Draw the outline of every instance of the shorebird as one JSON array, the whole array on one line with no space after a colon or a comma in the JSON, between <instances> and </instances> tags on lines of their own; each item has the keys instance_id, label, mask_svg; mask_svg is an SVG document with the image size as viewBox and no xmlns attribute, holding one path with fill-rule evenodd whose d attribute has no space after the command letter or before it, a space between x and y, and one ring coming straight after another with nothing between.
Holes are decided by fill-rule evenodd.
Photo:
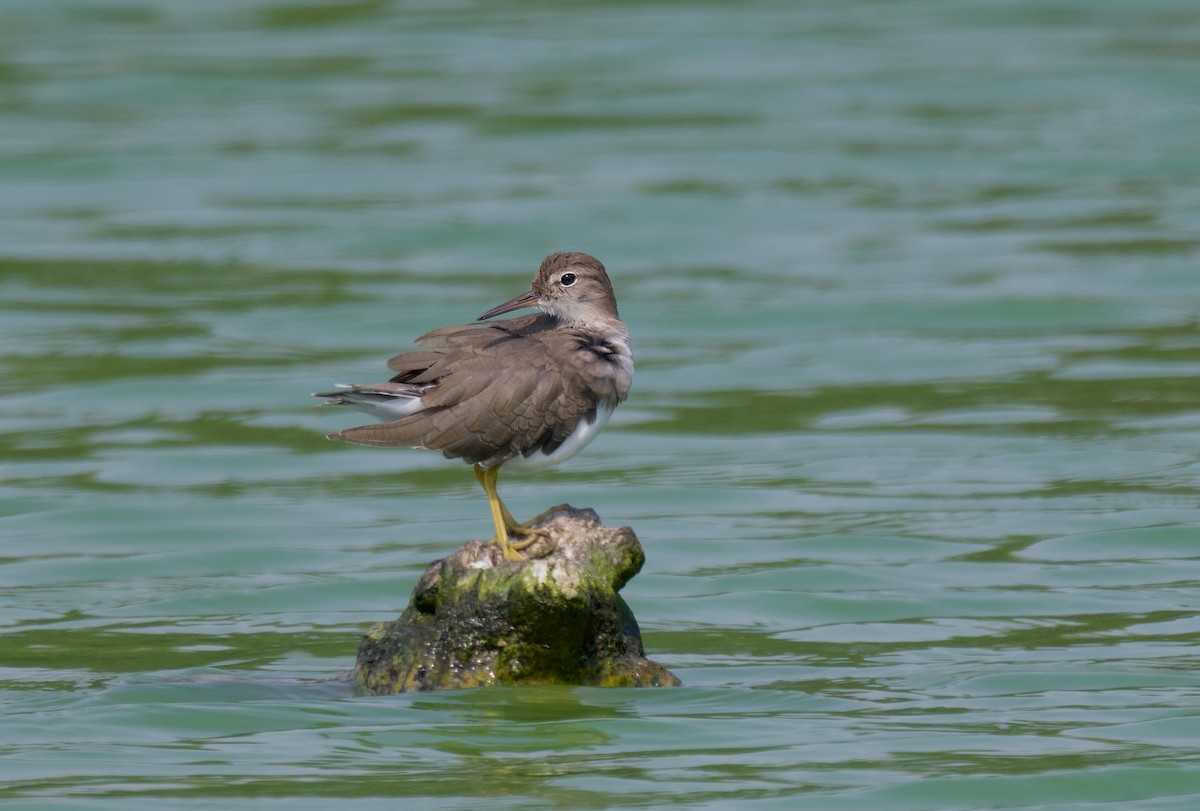
<instances>
[{"instance_id":1,"label":"shorebird","mask_svg":"<svg viewBox=\"0 0 1200 811\"><path fill-rule=\"evenodd\" d=\"M593 439L606 424L617 405L626 399L634 369L628 329L619 318L615 297L604 266L588 253L553 253L543 261L528 291L483 313L474 323L437 329L415 340L420 348L391 358L386 365L397 374L386 382L370 385L339 385L335 391L314 394L331 404L351 406L382 421L330 434L329 439L371 446L427 448L470 463L487 496L495 531L494 543L506 559L522 559L521 551L545 533L515 519L497 494L499 469L526 470L557 464L575 455ZM494 316L532 307L541 312L493 322Z\"/></svg>"}]
</instances>

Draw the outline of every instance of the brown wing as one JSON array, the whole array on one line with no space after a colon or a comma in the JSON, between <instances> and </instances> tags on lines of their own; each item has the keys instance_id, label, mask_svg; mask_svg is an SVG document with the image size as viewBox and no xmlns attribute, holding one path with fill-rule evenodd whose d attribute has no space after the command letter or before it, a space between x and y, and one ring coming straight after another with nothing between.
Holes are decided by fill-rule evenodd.
<instances>
[{"instance_id":1,"label":"brown wing","mask_svg":"<svg viewBox=\"0 0 1200 811\"><path fill-rule=\"evenodd\" d=\"M353 428L330 437L364 445L420 447L442 450L445 455L490 465L541 448L552 450L570 435L582 417L593 415L594 403L592 397L562 397L564 382L570 383L571 371L556 362L550 346L544 339L553 320L545 316L529 316L489 325L470 325L436 330L418 340L423 348L391 359L388 366L398 372L393 382L436 384L422 394L422 411L392 422Z\"/></svg>"}]
</instances>

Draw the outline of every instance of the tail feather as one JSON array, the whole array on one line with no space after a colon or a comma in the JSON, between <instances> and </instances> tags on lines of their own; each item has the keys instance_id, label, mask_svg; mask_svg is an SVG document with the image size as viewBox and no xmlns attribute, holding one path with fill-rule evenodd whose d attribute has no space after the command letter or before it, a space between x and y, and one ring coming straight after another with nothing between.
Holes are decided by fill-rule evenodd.
<instances>
[{"instance_id":1,"label":"tail feather","mask_svg":"<svg viewBox=\"0 0 1200 811\"><path fill-rule=\"evenodd\" d=\"M312 396L325 398L326 405L349 406L369 414L382 421L391 421L420 411L423 407L421 400L423 387L403 383L387 382L360 386L356 385L338 384L334 391L318 392Z\"/></svg>"}]
</instances>

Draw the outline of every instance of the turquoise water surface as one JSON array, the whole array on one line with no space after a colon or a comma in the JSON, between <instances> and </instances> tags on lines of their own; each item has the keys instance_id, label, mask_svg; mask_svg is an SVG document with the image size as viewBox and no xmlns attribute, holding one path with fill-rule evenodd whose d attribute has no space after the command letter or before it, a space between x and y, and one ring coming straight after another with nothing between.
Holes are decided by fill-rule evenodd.
<instances>
[{"instance_id":1,"label":"turquoise water surface","mask_svg":"<svg viewBox=\"0 0 1200 811\"><path fill-rule=\"evenodd\" d=\"M1190 0L975 0L593 3L240 0L8 0L0 38L0 807L19 809L616 808L781 809L1189 809L1200 805L1200 6ZM503 476L500 489L519 518L565 500L638 532L648 563L623 593L640 620L648 654L684 679L678 690L508 688L379 698L358 697L344 679L364 630L399 613L426 563L491 530L485 503L468 468L434 454L349 447L322 438L357 421L307 396L334 383L383 380L386 359L435 326L465 321L524 290L543 255L562 249L592 252L608 265L638 356L633 394L594 444L560 470Z\"/></svg>"}]
</instances>

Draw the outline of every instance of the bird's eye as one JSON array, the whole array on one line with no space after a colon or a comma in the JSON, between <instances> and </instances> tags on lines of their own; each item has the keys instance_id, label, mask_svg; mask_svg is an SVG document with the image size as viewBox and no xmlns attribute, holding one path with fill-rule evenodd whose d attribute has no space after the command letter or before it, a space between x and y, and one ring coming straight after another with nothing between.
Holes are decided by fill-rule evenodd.
<instances>
[{"instance_id":1,"label":"bird's eye","mask_svg":"<svg viewBox=\"0 0 1200 811\"><path fill-rule=\"evenodd\" d=\"M576 274L568 272L563 274L560 278L561 285L565 287L569 287L576 283L577 279Z\"/></svg>"}]
</instances>

